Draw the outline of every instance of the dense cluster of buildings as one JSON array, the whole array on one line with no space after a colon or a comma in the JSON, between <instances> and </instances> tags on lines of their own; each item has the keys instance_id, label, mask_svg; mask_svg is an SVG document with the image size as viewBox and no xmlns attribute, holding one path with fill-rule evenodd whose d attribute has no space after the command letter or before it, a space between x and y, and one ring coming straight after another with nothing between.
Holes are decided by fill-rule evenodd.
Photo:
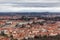
<instances>
[{"instance_id":1,"label":"dense cluster of buildings","mask_svg":"<svg viewBox=\"0 0 60 40\"><path fill-rule=\"evenodd\" d=\"M55 36L59 34L60 34L60 21L55 21L57 22L52 21L48 21L41 19L37 19L35 16L34 20L27 21L21 20L0 20L0 40L10 40L14 39L17 40L21 40L25 38L26 39L30 38L34 38L36 36L46 36L44 35L49 36Z\"/></svg>"}]
</instances>

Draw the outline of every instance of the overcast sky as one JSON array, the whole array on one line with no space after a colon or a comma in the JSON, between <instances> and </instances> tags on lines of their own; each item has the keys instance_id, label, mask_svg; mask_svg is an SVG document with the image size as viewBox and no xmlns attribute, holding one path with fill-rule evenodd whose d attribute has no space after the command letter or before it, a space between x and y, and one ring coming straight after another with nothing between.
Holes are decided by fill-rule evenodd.
<instances>
[{"instance_id":1,"label":"overcast sky","mask_svg":"<svg viewBox=\"0 0 60 40\"><path fill-rule=\"evenodd\" d=\"M0 0L0 12L60 12L60 0Z\"/></svg>"}]
</instances>

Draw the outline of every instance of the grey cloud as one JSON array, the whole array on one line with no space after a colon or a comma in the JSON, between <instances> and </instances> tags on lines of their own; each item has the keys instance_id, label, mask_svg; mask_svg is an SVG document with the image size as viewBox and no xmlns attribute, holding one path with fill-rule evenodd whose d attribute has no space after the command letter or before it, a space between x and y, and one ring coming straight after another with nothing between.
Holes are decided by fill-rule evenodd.
<instances>
[{"instance_id":1,"label":"grey cloud","mask_svg":"<svg viewBox=\"0 0 60 40\"><path fill-rule=\"evenodd\" d=\"M17 7L21 7L19 6L26 7L60 7L60 3L20 3L13 6Z\"/></svg>"},{"instance_id":2,"label":"grey cloud","mask_svg":"<svg viewBox=\"0 0 60 40\"><path fill-rule=\"evenodd\" d=\"M19 7L60 7L60 0L0 0L0 5L1 3L0 7L1 5L5 5L5 7L7 3L8 5L7 6Z\"/></svg>"},{"instance_id":3,"label":"grey cloud","mask_svg":"<svg viewBox=\"0 0 60 40\"><path fill-rule=\"evenodd\" d=\"M60 0L0 0L0 3L23 3L21 2L26 3L30 3L28 2L32 3L30 2L34 3L38 3L39 2L40 3L49 2L47 3L52 2L60 2Z\"/></svg>"},{"instance_id":4,"label":"grey cloud","mask_svg":"<svg viewBox=\"0 0 60 40\"><path fill-rule=\"evenodd\" d=\"M7 4L0 4L0 7L2 5L7 6L18 7L60 7L60 3L7 3L9 4L5 3Z\"/></svg>"}]
</instances>

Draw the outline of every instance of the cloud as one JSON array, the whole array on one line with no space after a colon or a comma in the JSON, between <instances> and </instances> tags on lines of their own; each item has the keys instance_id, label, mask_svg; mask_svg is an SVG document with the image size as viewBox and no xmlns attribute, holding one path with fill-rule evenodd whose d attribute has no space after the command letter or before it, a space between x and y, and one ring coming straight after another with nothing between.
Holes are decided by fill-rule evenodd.
<instances>
[{"instance_id":1,"label":"cloud","mask_svg":"<svg viewBox=\"0 0 60 40\"><path fill-rule=\"evenodd\" d=\"M10 6L19 7L60 7L60 0L0 0L0 7L2 5L6 6Z\"/></svg>"},{"instance_id":2,"label":"cloud","mask_svg":"<svg viewBox=\"0 0 60 40\"><path fill-rule=\"evenodd\" d=\"M0 2L59 2L59 0L0 0Z\"/></svg>"},{"instance_id":3,"label":"cloud","mask_svg":"<svg viewBox=\"0 0 60 40\"><path fill-rule=\"evenodd\" d=\"M0 6L0 12L60 12L60 7L56 8L58 7L18 7L6 6Z\"/></svg>"},{"instance_id":4,"label":"cloud","mask_svg":"<svg viewBox=\"0 0 60 40\"><path fill-rule=\"evenodd\" d=\"M0 6L8 6L19 7L60 7L60 3L0 3Z\"/></svg>"},{"instance_id":5,"label":"cloud","mask_svg":"<svg viewBox=\"0 0 60 40\"><path fill-rule=\"evenodd\" d=\"M59 12L60 10L60 0L0 0L0 12L45 12L43 11L48 12Z\"/></svg>"}]
</instances>

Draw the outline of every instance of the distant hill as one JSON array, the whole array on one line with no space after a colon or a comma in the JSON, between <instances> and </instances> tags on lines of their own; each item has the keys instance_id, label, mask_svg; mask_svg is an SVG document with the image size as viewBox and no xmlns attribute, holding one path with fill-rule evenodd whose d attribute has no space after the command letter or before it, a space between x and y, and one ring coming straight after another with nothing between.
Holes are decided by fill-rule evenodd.
<instances>
[{"instance_id":1,"label":"distant hill","mask_svg":"<svg viewBox=\"0 0 60 40\"><path fill-rule=\"evenodd\" d=\"M60 13L58 12L0 12L0 16L12 16L16 15L27 16L36 16L47 15L60 15Z\"/></svg>"}]
</instances>

